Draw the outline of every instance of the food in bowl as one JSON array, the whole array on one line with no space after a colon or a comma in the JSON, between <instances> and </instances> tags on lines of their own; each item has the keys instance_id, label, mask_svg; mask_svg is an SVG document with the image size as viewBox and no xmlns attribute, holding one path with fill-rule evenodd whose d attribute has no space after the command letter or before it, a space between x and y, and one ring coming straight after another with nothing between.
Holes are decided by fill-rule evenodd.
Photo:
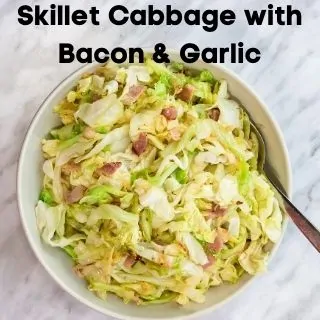
<instances>
[{"instance_id":1,"label":"food in bowl","mask_svg":"<svg viewBox=\"0 0 320 320\"><path fill-rule=\"evenodd\" d=\"M43 164L43 186L36 209L37 225L43 241L49 245L63 249L74 262L74 272L87 281L89 289L104 299L112 292L127 302L134 302L140 305L165 303L172 301L183 305L192 302L202 303L209 288L224 283L236 283L244 273L253 275L265 269L271 243L277 242L282 232L282 213L274 193L264 176L258 172L259 160L258 140L250 128L250 120L245 110L229 96L226 81L216 80L209 70L194 71L179 63L164 65L147 59L144 65L119 66L107 64L82 77L74 87L54 109L62 121L61 126L50 131L47 137L42 140L42 149L45 160Z\"/></svg>"}]
</instances>

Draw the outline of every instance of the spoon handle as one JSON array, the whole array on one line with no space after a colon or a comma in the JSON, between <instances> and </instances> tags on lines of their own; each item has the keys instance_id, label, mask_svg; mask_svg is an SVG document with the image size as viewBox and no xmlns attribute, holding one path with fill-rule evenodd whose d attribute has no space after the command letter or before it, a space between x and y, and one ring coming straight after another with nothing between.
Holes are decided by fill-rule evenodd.
<instances>
[{"instance_id":1,"label":"spoon handle","mask_svg":"<svg viewBox=\"0 0 320 320\"><path fill-rule=\"evenodd\" d=\"M269 180L276 189L281 195L284 202L284 206L287 213L295 224L310 242L320 254L320 231L301 213L291 202L280 188L269 178Z\"/></svg>"}]
</instances>

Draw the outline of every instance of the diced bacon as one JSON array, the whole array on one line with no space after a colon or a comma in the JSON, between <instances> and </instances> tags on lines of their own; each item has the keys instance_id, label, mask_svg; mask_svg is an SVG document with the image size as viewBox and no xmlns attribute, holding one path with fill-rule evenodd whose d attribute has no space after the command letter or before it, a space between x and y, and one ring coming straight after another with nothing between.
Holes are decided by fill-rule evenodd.
<instances>
[{"instance_id":1,"label":"diced bacon","mask_svg":"<svg viewBox=\"0 0 320 320\"><path fill-rule=\"evenodd\" d=\"M68 175L70 175L72 173L80 173L81 169L81 165L73 162L69 162L69 163L64 164L61 169L63 174Z\"/></svg>"},{"instance_id":2,"label":"diced bacon","mask_svg":"<svg viewBox=\"0 0 320 320\"><path fill-rule=\"evenodd\" d=\"M186 84L182 89L177 95L178 98L186 102L192 101L191 100L193 96L194 91L194 87L192 85Z\"/></svg>"},{"instance_id":3,"label":"diced bacon","mask_svg":"<svg viewBox=\"0 0 320 320\"><path fill-rule=\"evenodd\" d=\"M214 203L213 202L211 210L209 211L209 215L213 217L222 217L227 213L227 209L219 206L220 205L218 205Z\"/></svg>"},{"instance_id":4,"label":"diced bacon","mask_svg":"<svg viewBox=\"0 0 320 320\"><path fill-rule=\"evenodd\" d=\"M207 263L203 265L202 264L203 269L207 269L213 265L216 261L215 257L214 257L210 255L207 256L208 260L208 263Z\"/></svg>"},{"instance_id":5,"label":"diced bacon","mask_svg":"<svg viewBox=\"0 0 320 320\"><path fill-rule=\"evenodd\" d=\"M218 108L212 108L214 109L210 109L208 112L208 115L212 120L217 121L219 120L220 114L220 109Z\"/></svg>"},{"instance_id":6,"label":"diced bacon","mask_svg":"<svg viewBox=\"0 0 320 320\"><path fill-rule=\"evenodd\" d=\"M74 187L71 191L67 191L65 194L65 200L67 204L70 204L78 202L83 196L86 189L84 186L81 185L79 186Z\"/></svg>"},{"instance_id":7,"label":"diced bacon","mask_svg":"<svg viewBox=\"0 0 320 320\"><path fill-rule=\"evenodd\" d=\"M131 268L134 264L136 262L136 258L134 256L130 255L128 255L125 260L124 262L124 266L127 268Z\"/></svg>"},{"instance_id":8,"label":"diced bacon","mask_svg":"<svg viewBox=\"0 0 320 320\"><path fill-rule=\"evenodd\" d=\"M177 110L173 107L169 107L162 109L161 115L162 114L167 120L175 120L177 117Z\"/></svg>"},{"instance_id":9,"label":"diced bacon","mask_svg":"<svg viewBox=\"0 0 320 320\"><path fill-rule=\"evenodd\" d=\"M180 140L181 136L181 134L178 128L171 128L173 129L169 130L170 135L172 139L172 140L176 141Z\"/></svg>"},{"instance_id":10,"label":"diced bacon","mask_svg":"<svg viewBox=\"0 0 320 320\"><path fill-rule=\"evenodd\" d=\"M218 252L222 249L224 242L223 244L223 239L221 238L219 234L218 234L215 239L213 243L208 244L208 247L213 250L217 252Z\"/></svg>"},{"instance_id":11,"label":"diced bacon","mask_svg":"<svg viewBox=\"0 0 320 320\"><path fill-rule=\"evenodd\" d=\"M83 132L83 136L87 139L92 139L96 136L96 132L91 128L90 127L86 127Z\"/></svg>"},{"instance_id":12,"label":"diced bacon","mask_svg":"<svg viewBox=\"0 0 320 320\"><path fill-rule=\"evenodd\" d=\"M120 162L111 162L103 165L102 167L97 169L96 172L99 176L104 175L104 176L108 176L113 174L121 167L122 163Z\"/></svg>"},{"instance_id":13,"label":"diced bacon","mask_svg":"<svg viewBox=\"0 0 320 320\"><path fill-rule=\"evenodd\" d=\"M114 198L111 203L112 204L118 206L122 205L121 204L121 203L120 199Z\"/></svg>"},{"instance_id":14,"label":"diced bacon","mask_svg":"<svg viewBox=\"0 0 320 320\"><path fill-rule=\"evenodd\" d=\"M138 156L142 154L146 149L148 144L147 135L146 133L140 133L138 138L137 140L133 142L133 147L132 145L133 150Z\"/></svg>"},{"instance_id":15,"label":"diced bacon","mask_svg":"<svg viewBox=\"0 0 320 320\"><path fill-rule=\"evenodd\" d=\"M137 101L138 99L143 93L145 89L145 87L141 85L134 85L130 87L128 93L127 93L123 96L122 101L125 105L129 105Z\"/></svg>"},{"instance_id":16,"label":"diced bacon","mask_svg":"<svg viewBox=\"0 0 320 320\"><path fill-rule=\"evenodd\" d=\"M92 95L92 102L94 102L100 99L101 99L101 95L94 93Z\"/></svg>"}]
</instances>

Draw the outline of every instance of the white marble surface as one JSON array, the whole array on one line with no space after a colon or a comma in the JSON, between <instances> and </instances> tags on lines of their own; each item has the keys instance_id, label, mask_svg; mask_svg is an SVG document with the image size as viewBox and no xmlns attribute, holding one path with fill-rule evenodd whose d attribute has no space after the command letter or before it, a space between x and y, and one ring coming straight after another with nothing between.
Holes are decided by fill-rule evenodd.
<instances>
[{"instance_id":1,"label":"white marble surface","mask_svg":"<svg viewBox=\"0 0 320 320\"><path fill-rule=\"evenodd\" d=\"M227 27L223 26L213 33L207 33L199 27L133 27L129 25L116 27L108 23L107 14L110 7L116 3L129 4L144 8L148 0L130 1L94 1L95 5L101 10L100 16L103 23L99 26L40 27L22 26L17 23L17 9L24 1L1 0L0 7L0 202L0 320L21 319L27 320L40 319L109 319L78 302L62 290L50 277L36 259L29 246L22 230L17 207L15 178L18 157L22 141L31 120L42 100L59 81L79 66L75 64L58 65L58 42L71 42L78 46L140 46L149 47L160 41L164 41L168 47L177 48L185 42L195 42L202 46L225 46L230 42L242 40L249 46L256 46L262 49L263 57L259 64L228 65L245 80L252 85L267 103L283 130L293 167L294 181L294 201L316 225L320 227L320 100L320 39L319 35L320 17L320 2L316 0L287 1L283 0L273 1L274 4L293 4L303 11L303 27L248 27L239 14L245 8L261 8L265 1L243 0L190 1L188 8L233 8L239 16L236 25ZM275 259L271 263L269 272L264 275L241 295L214 313L201 319L248 320L320 320L320 257L300 234L294 226L290 224L284 240ZM88 7L88 1L56 1L55 3L69 3L74 7ZM54 1L39 1L27 1L46 7ZM177 8L185 9L187 1L175 1Z\"/></svg>"}]
</instances>

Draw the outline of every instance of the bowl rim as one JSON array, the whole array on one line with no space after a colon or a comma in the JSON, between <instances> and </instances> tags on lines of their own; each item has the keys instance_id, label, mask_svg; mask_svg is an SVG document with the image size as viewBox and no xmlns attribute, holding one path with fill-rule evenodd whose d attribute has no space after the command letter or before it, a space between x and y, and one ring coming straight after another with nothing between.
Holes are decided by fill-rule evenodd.
<instances>
[{"instance_id":1,"label":"bowl rim","mask_svg":"<svg viewBox=\"0 0 320 320\"><path fill-rule=\"evenodd\" d=\"M82 65L62 79L49 93L40 105L27 128L27 132L24 138L18 160L18 164L16 180L18 208L22 225L28 241L35 255L44 268L61 288L79 301L92 309L97 311L105 315L125 320L142 320L138 317L134 316L126 316L101 307L83 297L63 283L60 279L46 262L37 246L32 239L31 232L27 226L26 215L22 206L22 191L21 187L22 175L22 168L23 160L31 134L39 119L45 106L50 98L58 93L60 88L71 77L84 72L92 67L102 65L104 65L95 61ZM287 187L285 189L290 199L292 195L292 169L290 161L289 154L283 135L279 125L270 111L266 104L255 91L252 86L248 84L237 75L234 71L219 63L215 64L209 62L208 66L212 65L224 73L230 78L234 79L238 83L255 98L259 105L271 122L282 147L283 155L283 159L288 172L287 179ZM214 311L236 297L247 288L255 280L260 276L258 275L253 276L235 292L223 300L216 304L188 315L177 316L171 318L177 320L182 320L192 319ZM288 220L287 215L284 215L281 237L273 248L268 260L270 264L282 241L287 228ZM170 55L178 55L178 50L165 50ZM144 52L149 53L153 51L149 48L143 48ZM193 64L196 68L198 62L204 62L200 59ZM167 317L161 317L156 320L167 320ZM148 320L153 318L144 318Z\"/></svg>"}]
</instances>

